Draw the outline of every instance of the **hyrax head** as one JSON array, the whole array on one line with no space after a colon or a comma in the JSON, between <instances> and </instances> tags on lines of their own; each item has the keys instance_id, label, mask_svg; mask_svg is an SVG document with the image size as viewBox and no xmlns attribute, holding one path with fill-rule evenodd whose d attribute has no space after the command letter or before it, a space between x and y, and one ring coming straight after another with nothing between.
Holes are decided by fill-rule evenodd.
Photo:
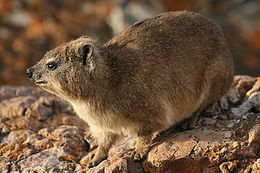
<instances>
[{"instance_id":1,"label":"hyrax head","mask_svg":"<svg viewBox=\"0 0 260 173\"><path fill-rule=\"evenodd\" d=\"M26 70L26 74L35 84L44 89L63 98L68 99L75 99L80 96L84 94L84 89L89 81L93 72L95 68L96 53L95 48L96 50L94 41L86 37L81 37L75 40L61 45L46 53L42 59L35 65L31 67Z\"/></svg>"}]
</instances>

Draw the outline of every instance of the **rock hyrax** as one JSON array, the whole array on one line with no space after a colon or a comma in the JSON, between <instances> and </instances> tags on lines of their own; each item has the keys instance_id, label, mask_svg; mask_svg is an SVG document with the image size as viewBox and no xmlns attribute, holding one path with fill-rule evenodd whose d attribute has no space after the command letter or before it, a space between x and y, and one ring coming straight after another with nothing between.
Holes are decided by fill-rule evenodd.
<instances>
[{"instance_id":1,"label":"rock hyrax","mask_svg":"<svg viewBox=\"0 0 260 173\"><path fill-rule=\"evenodd\" d=\"M99 145L92 161L89 166L95 166L107 157L108 150L119 135L131 135L136 136L134 159L140 159L147 153L153 133L163 130L193 115L197 115L204 107L220 98L229 88L233 78L233 61L230 51L219 26L197 13L182 11L164 13L154 17L139 21L104 44L98 42L85 36L61 45L46 53L40 62L27 70L27 74L36 85L70 102L79 117L86 121L90 127L92 134L97 140Z\"/></svg>"}]
</instances>

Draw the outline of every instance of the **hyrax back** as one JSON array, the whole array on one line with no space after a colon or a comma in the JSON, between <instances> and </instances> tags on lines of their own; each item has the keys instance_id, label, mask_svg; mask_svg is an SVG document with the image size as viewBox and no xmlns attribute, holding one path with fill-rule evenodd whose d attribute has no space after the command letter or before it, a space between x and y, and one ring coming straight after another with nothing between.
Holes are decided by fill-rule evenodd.
<instances>
[{"instance_id":1,"label":"hyrax back","mask_svg":"<svg viewBox=\"0 0 260 173\"><path fill-rule=\"evenodd\" d=\"M171 126L191 116L219 98L226 92L232 82L233 74L233 60L221 30L217 25L196 13L184 11L164 13L155 17L139 21L103 45L99 45L96 41L83 37L62 45L47 53L39 63L27 71L28 74L37 85L69 101L73 106L78 115L88 123L92 131L93 136L97 138L99 146L95 156L90 166L95 166L106 157L111 145L118 135L137 135L135 158L143 157L147 151L153 133Z\"/></svg>"}]
</instances>

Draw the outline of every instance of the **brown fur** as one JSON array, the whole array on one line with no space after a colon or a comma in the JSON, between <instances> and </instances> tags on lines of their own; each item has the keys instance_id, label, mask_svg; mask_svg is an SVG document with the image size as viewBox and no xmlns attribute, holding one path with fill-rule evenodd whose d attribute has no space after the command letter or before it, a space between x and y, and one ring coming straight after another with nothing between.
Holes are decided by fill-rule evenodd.
<instances>
[{"instance_id":1,"label":"brown fur","mask_svg":"<svg viewBox=\"0 0 260 173\"><path fill-rule=\"evenodd\" d=\"M135 159L143 157L148 150L151 139L153 133L167 128L191 116L195 112L220 98L228 90L233 78L233 60L220 28L215 24L199 14L191 12L183 11L165 13L136 23L103 45L87 37L81 37L73 41L64 44L48 52L40 62L30 69L33 73L32 80L36 82L40 80L47 81L47 84L37 84L41 87L65 99L71 103L78 115L88 123L92 131L93 136L97 138L99 146L90 166L95 166L105 158L110 147L118 135L133 135L137 136ZM52 71L45 68L50 59L58 63L58 67ZM87 44L87 60L84 66L82 55L79 51Z\"/></svg>"}]
</instances>

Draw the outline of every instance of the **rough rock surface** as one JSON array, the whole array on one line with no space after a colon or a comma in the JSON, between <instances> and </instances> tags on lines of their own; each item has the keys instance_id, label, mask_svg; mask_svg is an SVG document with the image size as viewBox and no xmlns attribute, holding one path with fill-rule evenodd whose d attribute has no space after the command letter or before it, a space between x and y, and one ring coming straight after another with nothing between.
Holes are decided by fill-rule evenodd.
<instances>
[{"instance_id":1,"label":"rough rock surface","mask_svg":"<svg viewBox=\"0 0 260 173\"><path fill-rule=\"evenodd\" d=\"M255 173L260 172L260 78L254 78L247 76L236 76L232 86L228 93L217 102L211 105L203 111L197 125L194 129L183 131L179 130L178 126L171 128L166 132L154 138L152 146L148 154L146 159L141 162L136 162L131 159L131 155L133 148L133 138L129 137L124 137L113 146L109 153L109 158L96 167L89 169L86 166L91 158L91 154L95 152L96 144L90 136L90 132L87 125L76 116L71 108L66 102L39 89L30 87L0 87L0 172L23 172L21 173L34 172L40 173L47 172L79 172L102 173L116 173L120 172L141 173L145 172L158 173L162 173L181 172L185 173L220 172L226 173L237 172Z\"/></svg>"}]
</instances>

